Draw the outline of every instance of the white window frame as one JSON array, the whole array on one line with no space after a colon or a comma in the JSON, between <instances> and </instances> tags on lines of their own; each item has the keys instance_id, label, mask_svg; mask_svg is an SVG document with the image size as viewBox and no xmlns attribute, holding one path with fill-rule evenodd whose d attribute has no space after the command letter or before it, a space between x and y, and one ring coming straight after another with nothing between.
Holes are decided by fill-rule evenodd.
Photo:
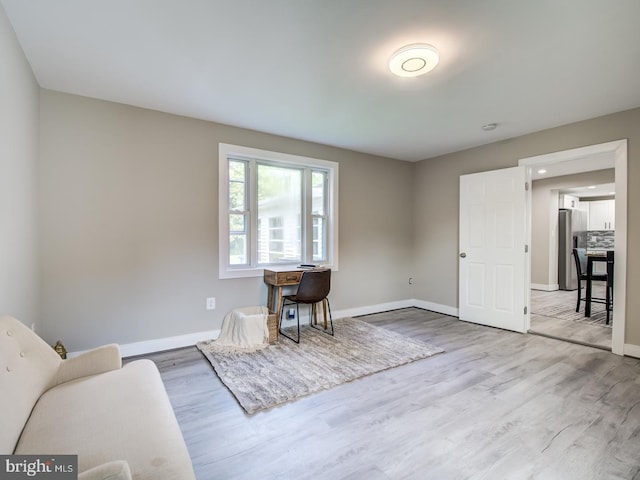
<instances>
[{"instance_id":1,"label":"white window frame","mask_svg":"<svg viewBox=\"0 0 640 480\"><path fill-rule=\"evenodd\" d=\"M247 266L233 266L229 264L229 186L228 158L234 158L272 162L284 166L324 169L327 173L327 260L321 264L338 271L338 194L339 190L338 185L339 163L331 161L269 151L254 148L222 143L219 143L219 155L218 159L219 173L218 183L219 187L219 217L218 221L219 241L219 279L255 277L262 276L265 266L256 264L256 257L252 255L252 264ZM307 198L302 200L306 203L305 211L310 223L308 230L312 232L312 221L310 196L311 191L310 187L307 191ZM256 231L249 231L248 250L255 251ZM278 269L296 267L300 262L289 264L277 264L274 268ZM308 247L312 242L312 235L308 234L306 239ZM307 248L308 256L312 257L314 249ZM250 215L257 215L256 208L251 208ZM308 263L310 259L303 259L301 263ZM250 191L248 196L254 196L255 192ZM258 223L251 221L251 226ZM250 199L249 205L253 204Z\"/></svg>"}]
</instances>

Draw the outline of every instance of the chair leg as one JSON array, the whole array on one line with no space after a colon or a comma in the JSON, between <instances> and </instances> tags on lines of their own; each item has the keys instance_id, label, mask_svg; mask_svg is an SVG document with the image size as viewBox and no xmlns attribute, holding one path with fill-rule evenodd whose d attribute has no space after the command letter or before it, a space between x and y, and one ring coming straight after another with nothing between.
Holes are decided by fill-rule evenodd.
<instances>
[{"instance_id":1,"label":"chair leg","mask_svg":"<svg viewBox=\"0 0 640 480\"><path fill-rule=\"evenodd\" d=\"M608 325L610 322L610 314L612 303L611 294L611 290L609 286L607 284L606 289L606 296L605 300L606 310L606 324Z\"/></svg>"},{"instance_id":2,"label":"chair leg","mask_svg":"<svg viewBox=\"0 0 640 480\"><path fill-rule=\"evenodd\" d=\"M334 336L334 328L333 324L331 311L329 302L328 298L323 299L326 303L327 308L329 315L330 324L331 328L331 332L330 335ZM325 320L326 318L326 311L325 313Z\"/></svg>"},{"instance_id":3,"label":"chair leg","mask_svg":"<svg viewBox=\"0 0 640 480\"><path fill-rule=\"evenodd\" d=\"M576 312L579 312L580 308L581 294L581 289L582 287L581 280L578 281L577 297L577 301Z\"/></svg>"},{"instance_id":4,"label":"chair leg","mask_svg":"<svg viewBox=\"0 0 640 480\"><path fill-rule=\"evenodd\" d=\"M324 318L326 324L326 315L327 309L329 314L329 323L331 328L328 332L327 329L322 329L316 325L313 324L313 322L310 322L311 327L329 335L334 336L334 329L329 301L327 297L322 301L323 305L323 309L325 317Z\"/></svg>"},{"instance_id":5,"label":"chair leg","mask_svg":"<svg viewBox=\"0 0 640 480\"><path fill-rule=\"evenodd\" d=\"M296 309L297 331L297 339L290 336L285 333L282 328L282 324L283 316L285 308L285 305L282 307L278 330L280 334L298 344L300 343L300 329L299 310L299 306L300 305L296 304Z\"/></svg>"}]
</instances>

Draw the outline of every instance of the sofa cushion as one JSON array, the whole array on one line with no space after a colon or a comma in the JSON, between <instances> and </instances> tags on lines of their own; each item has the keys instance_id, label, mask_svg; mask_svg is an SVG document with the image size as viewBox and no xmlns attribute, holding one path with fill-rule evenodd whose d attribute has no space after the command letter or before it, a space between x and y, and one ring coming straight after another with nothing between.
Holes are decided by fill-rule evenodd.
<instances>
[{"instance_id":1,"label":"sofa cushion","mask_svg":"<svg viewBox=\"0 0 640 480\"><path fill-rule=\"evenodd\" d=\"M15 454L77 454L79 473L105 463L125 459L135 480L188 479L195 478L183 438L160 376L155 364L148 360L140 360L128 364L120 369L63 383L44 393L37 403L17 445Z\"/></svg>"},{"instance_id":2,"label":"sofa cushion","mask_svg":"<svg viewBox=\"0 0 640 480\"><path fill-rule=\"evenodd\" d=\"M0 454L7 454L13 453L24 425L39 397L46 391L55 384L59 365L62 360L56 352L26 326L14 318L5 315L0 317L0 412L2 412L2 428L0 428Z\"/></svg>"}]
</instances>

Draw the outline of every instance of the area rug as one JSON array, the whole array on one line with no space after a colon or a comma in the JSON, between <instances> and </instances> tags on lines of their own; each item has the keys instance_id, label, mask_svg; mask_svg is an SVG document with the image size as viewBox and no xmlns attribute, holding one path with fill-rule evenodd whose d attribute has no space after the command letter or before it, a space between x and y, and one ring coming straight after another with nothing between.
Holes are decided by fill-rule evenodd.
<instances>
[{"instance_id":1,"label":"area rug","mask_svg":"<svg viewBox=\"0 0 640 480\"><path fill-rule=\"evenodd\" d=\"M580 323L599 326L607 328L611 328L611 323L606 324L606 310L604 304L592 302L591 308L592 310L590 317L584 317L584 311L585 301L581 302L579 313L575 311L577 295L577 291L561 291L545 292L532 290L531 303L531 313L552 318L556 318L564 320L571 320L575 322ZM594 288L594 297L604 296L604 288Z\"/></svg>"},{"instance_id":2,"label":"area rug","mask_svg":"<svg viewBox=\"0 0 640 480\"><path fill-rule=\"evenodd\" d=\"M211 341L198 343L198 347L209 361L220 379L224 383L247 413L252 414L355 379L441 353L442 349L353 318L334 320L335 336L331 336L307 326L301 328L300 345L280 336L278 343L254 352L221 353L210 347Z\"/></svg>"}]
</instances>

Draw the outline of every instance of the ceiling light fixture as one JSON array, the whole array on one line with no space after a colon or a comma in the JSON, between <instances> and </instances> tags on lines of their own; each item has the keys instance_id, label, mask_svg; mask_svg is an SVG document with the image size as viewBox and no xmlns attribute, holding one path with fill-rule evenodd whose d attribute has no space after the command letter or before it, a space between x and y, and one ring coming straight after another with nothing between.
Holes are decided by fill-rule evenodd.
<instances>
[{"instance_id":1,"label":"ceiling light fixture","mask_svg":"<svg viewBox=\"0 0 640 480\"><path fill-rule=\"evenodd\" d=\"M543 174L547 173L547 170L545 169L540 169L536 172L539 174Z\"/></svg>"},{"instance_id":2,"label":"ceiling light fixture","mask_svg":"<svg viewBox=\"0 0 640 480\"><path fill-rule=\"evenodd\" d=\"M428 44L412 44L401 48L394 53L389 62L389 68L391 72L398 76L405 77L413 77L425 74L434 69L439 61L439 54L436 48Z\"/></svg>"},{"instance_id":3,"label":"ceiling light fixture","mask_svg":"<svg viewBox=\"0 0 640 480\"><path fill-rule=\"evenodd\" d=\"M498 124L496 123L488 123L490 124L486 124L481 127L483 131L491 131L496 129Z\"/></svg>"}]
</instances>

